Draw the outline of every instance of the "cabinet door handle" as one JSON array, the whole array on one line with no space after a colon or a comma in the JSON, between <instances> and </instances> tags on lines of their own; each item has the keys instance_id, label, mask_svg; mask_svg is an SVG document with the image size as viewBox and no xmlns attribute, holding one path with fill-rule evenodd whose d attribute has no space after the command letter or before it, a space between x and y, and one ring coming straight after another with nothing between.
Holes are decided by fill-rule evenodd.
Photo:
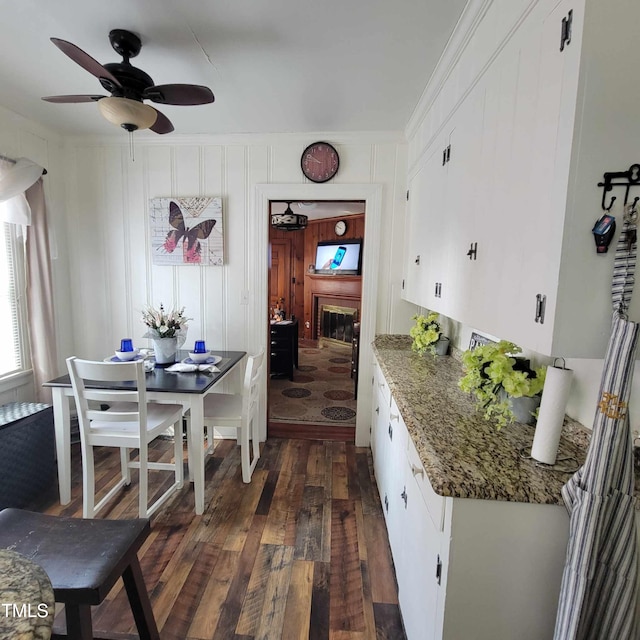
<instances>
[{"instance_id":1,"label":"cabinet door handle","mask_svg":"<svg viewBox=\"0 0 640 640\"><path fill-rule=\"evenodd\" d=\"M560 51L562 52L566 46L571 43L573 10L569 10L567 17L563 18L561 24L561 34Z\"/></svg>"},{"instance_id":2,"label":"cabinet door handle","mask_svg":"<svg viewBox=\"0 0 640 640\"><path fill-rule=\"evenodd\" d=\"M436 570L436 576L437 584L439 585L441 584L442 568L442 562L440 557L438 553L437 557Z\"/></svg>"},{"instance_id":3,"label":"cabinet door handle","mask_svg":"<svg viewBox=\"0 0 640 640\"><path fill-rule=\"evenodd\" d=\"M378 406L375 411L376 414L379 415L380 409L380 407Z\"/></svg>"},{"instance_id":4,"label":"cabinet door handle","mask_svg":"<svg viewBox=\"0 0 640 640\"><path fill-rule=\"evenodd\" d=\"M389 424L388 431L389 436L390 440L392 440L393 434L393 428L391 424Z\"/></svg>"},{"instance_id":5,"label":"cabinet door handle","mask_svg":"<svg viewBox=\"0 0 640 640\"><path fill-rule=\"evenodd\" d=\"M415 466L412 462L411 464L411 468L412 474L415 478L418 474L419 475L423 478L424 478L424 469L421 467Z\"/></svg>"},{"instance_id":6,"label":"cabinet door handle","mask_svg":"<svg viewBox=\"0 0 640 640\"><path fill-rule=\"evenodd\" d=\"M416 265L420 265L420 255L417 255L414 261Z\"/></svg>"},{"instance_id":7,"label":"cabinet door handle","mask_svg":"<svg viewBox=\"0 0 640 640\"><path fill-rule=\"evenodd\" d=\"M386 512L388 512L388 509L389 503L387 495L385 494L384 500L385 508Z\"/></svg>"},{"instance_id":8,"label":"cabinet door handle","mask_svg":"<svg viewBox=\"0 0 640 640\"><path fill-rule=\"evenodd\" d=\"M401 494L401 498L403 499L405 507L406 510L407 506L408 498L406 491L406 487L404 487L402 492Z\"/></svg>"},{"instance_id":9,"label":"cabinet door handle","mask_svg":"<svg viewBox=\"0 0 640 640\"><path fill-rule=\"evenodd\" d=\"M544 323L546 306L546 295L542 294L536 294L536 309L535 322L542 324Z\"/></svg>"}]
</instances>

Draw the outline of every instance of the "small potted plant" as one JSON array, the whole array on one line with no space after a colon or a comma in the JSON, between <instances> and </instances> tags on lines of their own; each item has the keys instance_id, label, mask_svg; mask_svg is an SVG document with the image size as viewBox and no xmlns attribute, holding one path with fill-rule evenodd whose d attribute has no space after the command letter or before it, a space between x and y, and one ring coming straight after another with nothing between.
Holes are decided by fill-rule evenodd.
<instances>
[{"instance_id":1,"label":"small potted plant","mask_svg":"<svg viewBox=\"0 0 640 640\"><path fill-rule=\"evenodd\" d=\"M482 411L486 420L495 420L499 429L515 421L531 424L535 419L535 414L538 407L546 376L546 367L532 369L528 359L516 355L523 351L513 343L503 340L497 343L489 343L464 352L462 356L462 361L465 374L459 381L459 388L475 396L478 410Z\"/></svg>"},{"instance_id":2,"label":"small potted plant","mask_svg":"<svg viewBox=\"0 0 640 640\"><path fill-rule=\"evenodd\" d=\"M443 336L438 314L435 312L430 312L427 316L415 314L412 318L416 324L410 329L409 333L413 340L412 346L412 350L422 355L427 352L437 355L446 355L449 345L449 339Z\"/></svg>"}]
</instances>

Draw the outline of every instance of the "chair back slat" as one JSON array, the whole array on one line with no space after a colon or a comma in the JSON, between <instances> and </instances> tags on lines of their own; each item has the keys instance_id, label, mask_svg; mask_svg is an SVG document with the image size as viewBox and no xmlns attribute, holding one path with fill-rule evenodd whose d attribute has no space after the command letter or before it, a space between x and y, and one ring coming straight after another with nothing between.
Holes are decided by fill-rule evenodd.
<instances>
[{"instance_id":1,"label":"chair back slat","mask_svg":"<svg viewBox=\"0 0 640 640\"><path fill-rule=\"evenodd\" d=\"M105 390L107 389L92 389L85 386L84 396L88 400L105 403L120 402L138 402L139 394L137 390L133 391Z\"/></svg>"},{"instance_id":2,"label":"chair back slat","mask_svg":"<svg viewBox=\"0 0 640 640\"><path fill-rule=\"evenodd\" d=\"M99 420L102 422L137 422L141 414L139 411L129 411L127 412L90 410L86 412L86 417L90 420Z\"/></svg>"}]
</instances>

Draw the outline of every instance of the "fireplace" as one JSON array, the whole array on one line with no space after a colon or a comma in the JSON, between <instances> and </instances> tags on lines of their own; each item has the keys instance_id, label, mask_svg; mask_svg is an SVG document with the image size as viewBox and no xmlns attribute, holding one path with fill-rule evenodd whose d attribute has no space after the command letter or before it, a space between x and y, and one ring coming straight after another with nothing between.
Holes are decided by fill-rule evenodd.
<instances>
[{"instance_id":1,"label":"fireplace","mask_svg":"<svg viewBox=\"0 0 640 640\"><path fill-rule=\"evenodd\" d=\"M357 323L360 319L361 291L361 276L332 276L308 274L305 277L305 332L304 337L317 340L323 337L321 326L322 320L321 309L327 305L345 308L350 312L356 311L357 317L352 321Z\"/></svg>"},{"instance_id":2,"label":"fireplace","mask_svg":"<svg viewBox=\"0 0 640 640\"><path fill-rule=\"evenodd\" d=\"M354 323L358 321L358 308L345 307L325 304L320 307L319 314L320 318L319 327L319 338L338 342L351 344L354 333Z\"/></svg>"}]
</instances>

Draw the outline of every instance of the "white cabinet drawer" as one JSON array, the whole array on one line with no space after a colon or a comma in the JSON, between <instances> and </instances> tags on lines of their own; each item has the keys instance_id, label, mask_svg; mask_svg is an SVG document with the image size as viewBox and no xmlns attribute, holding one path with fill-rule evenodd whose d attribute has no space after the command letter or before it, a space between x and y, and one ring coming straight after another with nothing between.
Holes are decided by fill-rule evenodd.
<instances>
[{"instance_id":1,"label":"white cabinet drawer","mask_svg":"<svg viewBox=\"0 0 640 640\"><path fill-rule=\"evenodd\" d=\"M390 389L388 385L380 368L377 366L374 381L375 388L374 389L374 394L378 394L378 396L382 399L385 406L389 407L391 400L391 394Z\"/></svg>"},{"instance_id":2,"label":"white cabinet drawer","mask_svg":"<svg viewBox=\"0 0 640 640\"><path fill-rule=\"evenodd\" d=\"M415 446L411 438L409 436L408 441L407 455L412 474L415 478L419 490L426 504L429 515L435 527L438 531L442 531L444 523L444 497L435 493L429 481Z\"/></svg>"}]
</instances>

